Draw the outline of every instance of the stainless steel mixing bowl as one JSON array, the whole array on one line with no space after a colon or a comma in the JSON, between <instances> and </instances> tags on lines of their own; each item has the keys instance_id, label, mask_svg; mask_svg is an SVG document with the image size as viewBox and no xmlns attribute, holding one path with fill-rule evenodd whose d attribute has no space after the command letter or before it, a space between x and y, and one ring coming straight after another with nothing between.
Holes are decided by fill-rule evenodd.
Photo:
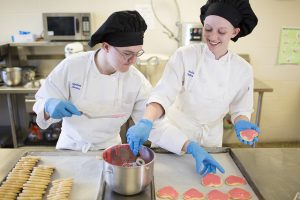
<instances>
[{"instance_id":1,"label":"stainless steel mixing bowl","mask_svg":"<svg viewBox=\"0 0 300 200\"><path fill-rule=\"evenodd\" d=\"M135 163L137 158L132 153L128 144L121 144L114 146L110 147L105 150L102 155L104 162L103 171L106 184L110 187L113 191L123 195L133 195L139 193L145 189L149 185L153 179L154 162L155 158L155 154L150 148L143 146L139 152L139 157L145 161L145 164L140 166L132 164L130 163Z\"/></svg>"},{"instance_id":2,"label":"stainless steel mixing bowl","mask_svg":"<svg viewBox=\"0 0 300 200\"><path fill-rule=\"evenodd\" d=\"M22 77L22 69L18 67L9 67L2 69L1 73L2 77L3 80L6 85L11 86L15 86L21 83Z\"/></svg>"}]
</instances>

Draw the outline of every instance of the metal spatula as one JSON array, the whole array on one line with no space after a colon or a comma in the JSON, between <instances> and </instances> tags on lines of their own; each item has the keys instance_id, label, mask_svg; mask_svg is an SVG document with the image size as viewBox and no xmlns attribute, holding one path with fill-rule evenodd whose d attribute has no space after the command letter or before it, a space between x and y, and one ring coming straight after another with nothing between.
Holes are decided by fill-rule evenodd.
<instances>
[{"instance_id":1,"label":"metal spatula","mask_svg":"<svg viewBox=\"0 0 300 200\"><path fill-rule=\"evenodd\" d=\"M87 118L91 119L104 118L120 118L126 116L126 113L111 114L107 115L93 115L80 111L83 116L84 114Z\"/></svg>"}]
</instances>

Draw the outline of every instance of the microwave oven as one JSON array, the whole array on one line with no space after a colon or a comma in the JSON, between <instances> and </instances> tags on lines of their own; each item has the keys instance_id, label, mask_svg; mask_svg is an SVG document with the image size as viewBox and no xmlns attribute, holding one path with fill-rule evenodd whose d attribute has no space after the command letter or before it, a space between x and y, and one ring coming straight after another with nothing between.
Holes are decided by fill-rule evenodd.
<instances>
[{"instance_id":1,"label":"microwave oven","mask_svg":"<svg viewBox=\"0 0 300 200\"><path fill-rule=\"evenodd\" d=\"M43 25L44 39L48 41L82 41L89 40L91 35L91 19L90 13L43 13Z\"/></svg>"}]
</instances>

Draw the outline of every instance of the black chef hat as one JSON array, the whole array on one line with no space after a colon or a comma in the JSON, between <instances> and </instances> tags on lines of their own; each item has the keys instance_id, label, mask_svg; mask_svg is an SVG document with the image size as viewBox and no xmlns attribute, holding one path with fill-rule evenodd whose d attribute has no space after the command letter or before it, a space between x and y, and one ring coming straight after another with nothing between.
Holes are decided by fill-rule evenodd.
<instances>
[{"instance_id":1,"label":"black chef hat","mask_svg":"<svg viewBox=\"0 0 300 200\"><path fill-rule=\"evenodd\" d=\"M106 42L113 46L120 47L142 45L143 41L144 33L147 28L147 26L142 16L136 11L118 11L120 12L115 12L108 17L108 18L102 25L91 37L91 39L88 44L92 47L99 43Z\"/></svg>"},{"instance_id":2,"label":"black chef hat","mask_svg":"<svg viewBox=\"0 0 300 200\"><path fill-rule=\"evenodd\" d=\"M216 15L224 18L230 22L235 28L240 28L240 31L236 37L232 38L234 42L238 40L239 37L243 37L251 33L254 28L257 24L258 20L249 3L249 0L208 0L206 4L202 6L200 12L201 12L200 17L200 19L203 25L206 17L210 15Z\"/></svg>"}]
</instances>

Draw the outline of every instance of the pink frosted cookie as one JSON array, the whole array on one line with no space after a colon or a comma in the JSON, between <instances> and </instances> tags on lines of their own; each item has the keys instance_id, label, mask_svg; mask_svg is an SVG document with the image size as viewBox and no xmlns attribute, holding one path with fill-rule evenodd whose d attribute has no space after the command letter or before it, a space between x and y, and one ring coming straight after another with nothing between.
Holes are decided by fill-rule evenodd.
<instances>
[{"instance_id":1,"label":"pink frosted cookie","mask_svg":"<svg viewBox=\"0 0 300 200\"><path fill-rule=\"evenodd\" d=\"M250 130L241 131L240 134L241 138L246 141L251 141L249 142L253 141L254 138L258 136L258 132L254 131L256 130L248 129Z\"/></svg>"},{"instance_id":2,"label":"pink frosted cookie","mask_svg":"<svg viewBox=\"0 0 300 200\"><path fill-rule=\"evenodd\" d=\"M232 186L239 185L245 185L247 183L245 179L241 177L233 175L228 176L225 180L225 183L228 185Z\"/></svg>"},{"instance_id":3,"label":"pink frosted cookie","mask_svg":"<svg viewBox=\"0 0 300 200\"><path fill-rule=\"evenodd\" d=\"M215 190L211 190L207 195L208 200L229 200L229 195L218 190L214 189Z\"/></svg>"},{"instance_id":4,"label":"pink frosted cookie","mask_svg":"<svg viewBox=\"0 0 300 200\"><path fill-rule=\"evenodd\" d=\"M243 189L239 188L235 188L231 190L228 193L230 198L234 200L247 200L251 199L251 194L247 191Z\"/></svg>"},{"instance_id":5,"label":"pink frosted cookie","mask_svg":"<svg viewBox=\"0 0 300 200\"><path fill-rule=\"evenodd\" d=\"M222 183L221 184L221 180L220 176L219 176L215 174L207 174L206 176L202 178L202 183L204 186L208 186L217 187L221 185Z\"/></svg>"},{"instance_id":6,"label":"pink frosted cookie","mask_svg":"<svg viewBox=\"0 0 300 200\"><path fill-rule=\"evenodd\" d=\"M203 196L205 195L196 189L192 188L188 190L184 193L184 200L203 200L205 196Z\"/></svg>"},{"instance_id":7,"label":"pink frosted cookie","mask_svg":"<svg viewBox=\"0 0 300 200\"><path fill-rule=\"evenodd\" d=\"M158 190L157 194L157 198L158 197L162 199L176 200L178 198L179 194L173 187L169 186L166 186Z\"/></svg>"}]
</instances>

